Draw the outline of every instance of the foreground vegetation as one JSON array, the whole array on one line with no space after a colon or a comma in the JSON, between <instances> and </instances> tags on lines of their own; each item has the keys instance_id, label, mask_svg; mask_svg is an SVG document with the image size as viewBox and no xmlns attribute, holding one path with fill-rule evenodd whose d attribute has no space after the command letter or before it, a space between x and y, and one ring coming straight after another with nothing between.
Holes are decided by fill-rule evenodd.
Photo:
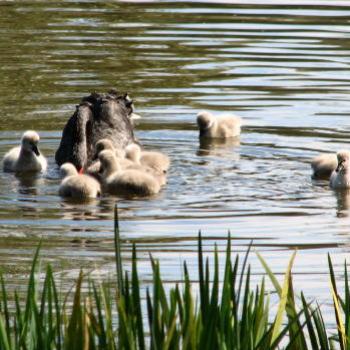
<instances>
[{"instance_id":1,"label":"foreground vegetation","mask_svg":"<svg viewBox=\"0 0 350 350\"><path fill-rule=\"evenodd\" d=\"M228 238L223 280L219 283L219 270L218 253L215 248L213 267L203 255L201 236L198 241L199 295L191 290L192 283L185 263L183 268L184 284L176 285L167 292L164 288L158 262L150 257L153 270L153 290L147 290L141 302L140 282L138 277L135 246L133 250L131 274L122 271L118 224L116 220L115 241L117 275L116 288L85 278L81 272L74 286L74 291L64 296L60 295L50 266L47 267L44 282L40 283L37 271L39 248L34 257L25 300L20 299L16 291L13 297L8 294L3 277L1 277L0 308L0 349L209 349L319 349L350 349L350 295L346 264L344 268L345 284L344 297L339 296L330 257L329 262L331 286L337 329L334 335L327 332L319 304L306 301L302 293L296 299L293 288L291 271L295 254L291 258L281 286L260 255L258 256L267 273L279 298L277 310L272 314L264 278L258 286L252 286L248 261L249 248L242 262L237 255L232 259L230 238Z\"/></svg>"}]
</instances>

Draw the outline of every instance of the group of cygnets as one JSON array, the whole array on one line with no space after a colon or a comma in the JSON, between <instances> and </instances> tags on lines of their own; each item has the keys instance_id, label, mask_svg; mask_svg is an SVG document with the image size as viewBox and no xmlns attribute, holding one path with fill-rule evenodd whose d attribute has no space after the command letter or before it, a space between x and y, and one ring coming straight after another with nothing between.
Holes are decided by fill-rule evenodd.
<instances>
[{"instance_id":1,"label":"group of cygnets","mask_svg":"<svg viewBox=\"0 0 350 350\"><path fill-rule=\"evenodd\" d=\"M350 189L350 151L342 150L335 154L322 154L312 159L311 166L313 172L312 177L315 179L329 179L330 187L337 190L340 189ZM241 124L240 118L230 115L216 118L208 112L200 112L197 116L197 122L200 132L200 137L221 138L225 138L238 136L240 134Z\"/></svg>"},{"instance_id":2,"label":"group of cygnets","mask_svg":"<svg viewBox=\"0 0 350 350\"><path fill-rule=\"evenodd\" d=\"M59 193L62 197L81 198L95 198L106 192L114 195L131 196L148 196L158 193L167 181L167 174L170 164L170 160L168 156L160 152L142 150L138 143L131 143L123 149L114 147L113 142L107 138L103 138L96 143L94 161L85 169L77 169L76 165L66 162L60 166L60 173L62 180L59 189ZM27 131L22 135L21 145L12 149L4 155L3 166L4 171L17 172L44 172L47 168L47 160L39 151L38 144L40 137L36 131ZM329 178L331 187L335 189L350 188L350 151L341 151L336 154L325 154L315 157L311 163L314 178ZM234 115L230 114L217 117L206 111L197 113L197 122L200 138L215 139L233 138L239 136L241 131L241 119Z\"/></svg>"},{"instance_id":3,"label":"group of cygnets","mask_svg":"<svg viewBox=\"0 0 350 350\"><path fill-rule=\"evenodd\" d=\"M60 173L62 180L59 189L60 196L82 199L87 198L95 198L106 192L114 195L131 196L148 196L158 193L167 181L167 174L170 164L170 160L168 156L160 152L142 150L139 144L135 142L130 143L124 148L115 148L113 142L107 138L103 138L96 143L94 161L84 169L78 167L71 162L65 162L60 167ZM40 138L36 131L27 131L22 135L21 145L12 149L4 155L3 166L4 171L17 172L44 172L47 168L47 160L40 152L38 146ZM241 125L241 118L231 115L216 117L208 112L204 111L197 114L197 122L201 138L229 138L239 136Z\"/></svg>"},{"instance_id":4,"label":"group of cygnets","mask_svg":"<svg viewBox=\"0 0 350 350\"><path fill-rule=\"evenodd\" d=\"M103 191L114 195L137 196L149 196L158 193L166 183L167 172L170 165L170 161L167 155L160 152L150 151L143 151L138 144L131 144L126 147L124 151L114 149L112 142L107 139L98 140L96 147L97 151L97 159L86 169L84 173L76 168L72 163L67 162L61 165L60 172L62 179L59 189L59 194L63 197L68 197L80 199L99 197ZM21 145L12 149L4 155L3 166L4 171L15 172L44 172L47 168L47 159L39 152L38 143L40 138L37 132L33 131L27 131L22 135Z\"/></svg>"}]
</instances>

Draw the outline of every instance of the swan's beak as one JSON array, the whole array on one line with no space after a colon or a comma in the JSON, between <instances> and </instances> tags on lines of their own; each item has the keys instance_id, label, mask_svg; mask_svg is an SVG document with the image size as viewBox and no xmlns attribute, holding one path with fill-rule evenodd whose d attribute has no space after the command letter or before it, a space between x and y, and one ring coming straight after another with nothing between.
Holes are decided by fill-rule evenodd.
<instances>
[{"instance_id":1,"label":"swan's beak","mask_svg":"<svg viewBox=\"0 0 350 350\"><path fill-rule=\"evenodd\" d=\"M339 161L336 169L336 172L339 172L343 167L343 165L344 161Z\"/></svg>"},{"instance_id":2,"label":"swan's beak","mask_svg":"<svg viewBox=\"0 0 350 350\"><path fill-rule=\"evenodd\" d=\"M40 156L40 153L38 147L35 145L33 145L32 148L33 152L38 156Z\"/></svg>"},{"instance_id":3,"label":"swan's beak","mask_svg":"<svg viewBox=\"0 0 350 350\"><path fill-rule=\"evenodd\" d=\"M139 115L135 113L131 113L129 117L130 120L135 120L143 118Z\"/></svg>"}]
</instances>

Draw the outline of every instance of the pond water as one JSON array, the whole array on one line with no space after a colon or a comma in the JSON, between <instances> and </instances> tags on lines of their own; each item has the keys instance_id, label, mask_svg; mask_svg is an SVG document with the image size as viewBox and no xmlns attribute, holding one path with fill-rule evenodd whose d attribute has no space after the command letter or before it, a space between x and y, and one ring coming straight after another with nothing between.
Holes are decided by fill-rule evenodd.
<instances>
[{"instance_id":1,"label":"pond water","mask_svg":"<svg viewBox=\"0 0 350 350\"><path fill-rule=\"evenodd\" d=\"M27 129L39 130L42 139L39 147L48 158L50 167L47 175L34 178L18 178L11 174L0 172L0 264L9 275L8 283L21 286L38 241L43 239L42 258L72 277L80 267L93 269L97 265L106 275L113 270L113 209L116 198L106 197L86 204L68 203L58 196L59 179L53 156L59 143L62 129L81 97L92 91L105 91L112 87L128 92L135 99L136 112L143 116L136 128L136 134L145 148L156 149L168 154L172 163L166 188L158 196L143 200L118 200L120 225L127 255L132 241L138 242L141 277L146 283L150 278L148 252L160 259L162 268L169 282L181 279L181 262L185 260L195 270L198 229L202 230L207 251L212 250L215 241L222 251L229 229L234 241L234 251L244 252L251 239L275 272L283 273L293 249L299 249L294 269L296 287L328 304L330 300L326 252L332 253L338 273L349 251L350 235L350 198L347 194L337 195L329 189L327 181L311 181L310 158L322 152L331 152L348 147L350 127L350 3L345 1L295 1L285 4L281 1L220 1L105 2L67 0L63 1L23 1L0 2L0 111L0 157L18 142L22 132ZM244 124L240 141L200 148L195 121L196 112L203 109L217 113L234 112L243 118ZM251 259L257 279L264 273L253 253Z\"/></svg>"}]
</instances>

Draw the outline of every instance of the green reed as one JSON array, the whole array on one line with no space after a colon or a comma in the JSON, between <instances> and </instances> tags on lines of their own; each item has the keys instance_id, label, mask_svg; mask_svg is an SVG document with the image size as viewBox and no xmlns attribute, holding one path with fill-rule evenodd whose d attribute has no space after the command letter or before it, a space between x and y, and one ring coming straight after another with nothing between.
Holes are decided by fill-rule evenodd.
<instances>
[{"instance_id":1,"label":"green reed","mask_svg":"<svg viewBox=\"0 0 350 350\"><path fill-rule=\"evenodd\" d=\"M338 294L335 276L330 257L329 262L331 286L337 329L337 334L328 334L319 305L315 302L309 304L302 293L296 300L292 279L292 269L295 253L291 257L284 276L284 280L281 285L262 257L257 254L278 296L277 310L272 314L269 296L264 279L256 286L251 284L251 269L248 263L249 247L241 262L238 254L232 259L230 236L227 241L225 265L223 275L220 281L218 252L215 246L213 264L209 264L209 259L204 257L201 234L198 239L198 268L199 272L198 293L193 292L191 278L185 262L183 266L184 283L174 285L166 293L158 261L150 257L153 274L152 287L142 294L137 269L136 249L133 245L131 273L122 270L121 243L117 222L115 228L115 243L117 275L115 289L106 283L96 282L80 272L72 291L63 295L59 292L51 267L47 266L44 281L40 282L37 272L40 247L36 251L29 276L26 296L21 300L16 292L10 297L2 274L0 278L0 349L199 349L319 349L350 349L350 294L347 269L345 264L345 291L342 299Z\"/></svg>"}]
</instances>

